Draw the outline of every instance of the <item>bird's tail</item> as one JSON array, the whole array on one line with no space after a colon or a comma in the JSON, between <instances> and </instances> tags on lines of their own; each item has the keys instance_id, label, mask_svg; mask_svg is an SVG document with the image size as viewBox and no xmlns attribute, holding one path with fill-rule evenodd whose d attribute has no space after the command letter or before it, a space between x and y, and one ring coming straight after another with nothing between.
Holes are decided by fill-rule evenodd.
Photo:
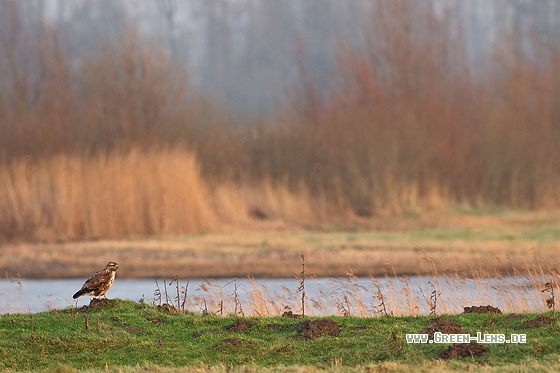
<instances>
[{"instance_id":1,"label":"bird's tail","mask_svg":"<svg viewBox=\"0 0 560 373\"><path fill-rule=\"evenodd\" d=\"M76 299L85 293L86 292L82 289L80 290L73 295L73 299Z\"/></svg>"}]
</instances>

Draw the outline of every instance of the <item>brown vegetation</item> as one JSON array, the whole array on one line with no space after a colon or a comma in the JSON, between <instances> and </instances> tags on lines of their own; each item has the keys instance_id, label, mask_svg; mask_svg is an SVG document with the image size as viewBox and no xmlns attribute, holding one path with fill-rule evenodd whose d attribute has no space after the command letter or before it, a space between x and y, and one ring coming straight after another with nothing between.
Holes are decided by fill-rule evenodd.
<instances>
[{"instance_id":1,"label":"brown vegetation","mask_svg":"<svg viewBox=\"0 0 560 373\"><path fill-rule=\"evenodd\" d=\"M150 234L174 234L213 228L216 220L194 155L183 149L170 149L140 150L134 149L124 152L98 153L92 156L60 154L34 160L19 158L0 168L0 188L4 191L0 196L0 234L5 240L27 238L51 241L81 238L132 236Z\"/></svg>"},{"instance_id":2,"label":"brown vegetation","mask_svg":"<svg viewBox=\"0 0 560 373\"><path fill-rule=\"evenodd\" d=\"M394 238L383 239L364 232L355 233L296 231L291 229L269 230L234 231L219 233L116 240L103 239L77 242L3 244L0 253L0 272L10 276L29 278L85 277L91 274L92 267L103 267L109 259L123 264L119 270L119 278L158 278L176 275L181 278L236 277L301 277L301 254L305 256L305 273L307 278L337 276L346 276L350 271L354 276L439 275L485 277L547 274L560 266L555 243L540 243L536 240L499 241L491 240L466 241L461 239L443 240L414 237L408 240L404 237L408 231L396 231ZM487 230L504 228L498 226Z\"/></svg>"},{"instance_id":3,"label":"brown vegetation","mask_svg":"<svg viewBox=\"0 0 560 373\"><path fill-rule=\"evenodd\" d=\"M544 44L535 37L532 47L538 60L524 52L512 37L489 62L491 73L483 77L468 66L464 39L448 16L436 13L432 6L403 1L377 2L370 27L364 31L365 46L358 51L341 44L338 49L339 67L323 95L315 85L310 67L300 61L301 78L294 104L280 116L234 126L229 114L202 95L188 80L188 74L173 63L166 51L139 37L132 26L117 43L93 50L87 59L76 63L60 45L57 30L45 25L23 30L17 2L12 5L10 32L1 37L0 71L6 76L0 92L0 241L45 241L171 234L253 225L257 221L286 221L300 225L341 222L456 204L541 208L560 207L559 88L560 51L557 46Z\"/></svg>"}]
</instances>

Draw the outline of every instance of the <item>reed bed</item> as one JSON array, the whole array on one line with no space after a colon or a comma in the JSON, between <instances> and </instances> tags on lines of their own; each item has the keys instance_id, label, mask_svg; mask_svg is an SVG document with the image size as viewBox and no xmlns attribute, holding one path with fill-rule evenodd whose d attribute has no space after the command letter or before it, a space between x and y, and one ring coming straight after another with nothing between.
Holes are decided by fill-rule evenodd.
<instances>
[{"instance_id":1,"label":"reed bed","mask_svg":"<svg viewBox=\"0 0 560 373\"><path fill-rule=\"evenodd\" d=\"M346 277L325 279L307 279L305 289L298 288L296 280L279 280L273 285L266 285L251 277L245 281L238 280L235 288L231 282L224 285L212 280L206 280L198 288L192 289L185 299L179 297L185 304L176 303L175 307L193 311L202 311L222 315L237 314L245 316L264 316L295 315L318 316L333 315L367 317L442 314L455 314L463 312L464 307L493 305L505 313L543 312L552 309L557 300L547 302L550 296L544 293L548 286L553 289L558 289L559 281L558 275L536 274L516 277L506 277L502 276L478 278L445 276L393 277L389 276L381 277L360 278L350 275ZM302 309L302 291L306 291L305 310ZM179 295L184 296L182 285Z\"/></svg>"},{"instance_id":2,"label":"reed bed","mask_svg":"<svg viewBox=\"0 0 560 373\"><path fill-rule=\"evenodd\" d=\"M361 222L459 205L487 208L557 209L560 205L560 156L558 122L560 51L557 44L544 42L537 34L517 40L502 34L497 52L479 63L487 67L484 72L471 70L466 40L452 14L438 12L432 5L397 0L372 2L371 20L363 27L363 43L355 48L339 44L331 52L338 62L326 85L315 81L313 66L307 65L305 44L294 57L300 75L286 90L293 101L278 107L274 114L257 117L232 113L203 95L165 49L150 40L145 40L132 24L111 43L93 49L78 61L60 42L62 30L41 25L23 31L24 22L13 22L5 27L14 38L5 39L6 58L0 61L0 69L8 75L0 92L0 241L48 241L201 232L233 225L247 226L259 221L277 219L302 226ZM9 8L12 19L25 19L25 11L15 1ZM36 64L7 64L23 58Z\"/></svg>"},{"instance_id":3,"label":"reed bed","mask_svg":"<svg viewBox=\"0 0 560 373\"><path fill-rule=\"evenodd\" d=\"M227 183L211 186L203 178L195 154L181 147L160 147L145 149L133 148L118 149L89 156L83 155L61 154L33 160L24 157L0 163L0 241L61 241L81 239L131 237L143 235L165 235L217 230L230 226L244 227L259 221L284 221L300 224L319 223L326 220L332 210L321 196L312 196L303 185L292 188L266 180L255 183Z\"/></svg>"},{"instance_id":4,"label":"reed bed","mask_svg":"<svg viewBox=\"0 0 560 373\"><path fill-rule=\"evenodd\" d=\"M30 240L50 241L84 238L131 236L146 234L168 234L198 231L213 228L216 222L194 154L174 147L154 150L131 149L126 151L116 151L106 154L100 153L90 157L63 154L33 161L23 158L11 161L0 167L0 187L3 192L0 196L0 234L4 239L23 238Z\"/></svg>"}]
</instances>

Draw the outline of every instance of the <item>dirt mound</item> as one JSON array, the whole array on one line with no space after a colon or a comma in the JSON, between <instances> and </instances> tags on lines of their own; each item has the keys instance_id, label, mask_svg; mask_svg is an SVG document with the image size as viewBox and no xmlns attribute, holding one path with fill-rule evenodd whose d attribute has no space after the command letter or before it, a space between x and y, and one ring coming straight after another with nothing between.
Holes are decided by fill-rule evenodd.
<instances>
[{"instance_id":1,"label":"dirt mound","mask_svg":"<svg viewBox=\"0 0 560 373\"><path fill-rule=\"evenodd\" d=\"M450 346L446 349L442 351L438 354L438 357L445 360L458 357L470 357L479 356L487 352L488 352L488 348L481 344L475 341L471 341L470 343L458 344L454 344Z\"/></svg>"},{"instance_id":2,"label":"dirt mound","mask_svg":"<svg viewBox=\"0 0 560 373\"><path fill-rule=\"evenodd\" d=\"M80 310L86 312L97 310L110 306L113 302L114 301L109 299L103 298L92 298L89 304L89 305L82 306Z\"/></svg>"},{"instance_id":3,"label":"dirt mound","mask_svg":"<svg viewBox=\"0 0 560 373\"><path fill-rule=\"evenodd\" d=\"M462 328L460 324L447 317L437 317L437 318L429 320L426 327L422 329L419 333L424 334L428 334L429 340L433 340L434 333L439 332L447 334L466 334L466 332L462 330Z\"/></svg>"},{"instance_id":4,"label":"dirt mound","mask_svg":"<svg viewBox=\"0 0 560 373\"><path fill-rule=\"evenodd\" d=\"M295 314L291 311L285 311L282 315L282 317L293 318L301 317L303 315Z\"/></svg>"},{"instance_id":5,"label":"dirt mound","mask_svg":"<svg viewBox=\"0 0 560 373\"><path fill-rule=\"evenodd\" d=\"M253 323L247 320L242 319L238 319L240 320L236 320L233 324L228 325L224 327L225 330L234 332L237 331L244 331L250 328L253 324Z\"/></svg>"},{"instance_id":6,"label":"dirt mound","mask_svg":"<svg viewBox=\"0 0 560 373\"><path fill-rule=\"evenodd\" d=\"M464 314L471 313L479 313L477 314L486 313L502 313L502 312L499 308L491 306L492 305L488 305L486 306L478 306L464 307Z\"/></svg>"},{"instance_id":7,"label":"dirt mound","mask_svg":"<svg viewBox=\"0 0 560 373\"><path fill-rule=\"evenodd\" d=\"M311 339L326 335L335 336L340 332L341 326L337 323L331 319L321 319L312 321L307 320L298 324L297 326L298 330L298 336L308 339Z\"/></svg>"},{"instance_id":8,"label":"dirt mound","mask_svg":"<svg viewBox=\"0 0 560 373\"><path fill-rule=\"evenodd\" d=\"M109 305L110 304L110 300L105 298L92 298L88 307L91 309L97 309L102 308Z\"/></svg>"},{"instance_id":9,"label":"dirt mound","mask_svg":"<svg viewBox=\"0 0 560 373\"><path fill-rule=\"evenodd\" d=\"M519 326L523 329L528 328L535 328L553 324L555 320L547 316L539 315L535 318L524 322Z\"/></svg>"}]
</instances>

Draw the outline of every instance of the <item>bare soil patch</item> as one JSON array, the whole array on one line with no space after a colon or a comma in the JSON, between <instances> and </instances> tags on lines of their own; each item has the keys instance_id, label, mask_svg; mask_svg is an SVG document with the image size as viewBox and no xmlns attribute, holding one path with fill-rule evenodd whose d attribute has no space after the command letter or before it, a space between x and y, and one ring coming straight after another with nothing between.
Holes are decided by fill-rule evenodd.
<instances>
[{"instance_id":1,"label":"bare soil patch","mask_svg":"<svg viewBox=\"0 0 560 373\"><path fill-rule=\"evenodd\" d=\"M233 332L242 331L244 331L250 328L253 324L251 321L243 319L238 319L240 320L237 320L233 323L225 327L225 330Z\"/></svg>"},{"instance_id":2,"label":"bare soil patch","mask_svg":"<svg viewBox=\"0 0 560 373\"><path fill-rule=\"evenodd\" d=\"M312 339L327 335L332 336L336 336L340 332L341 326L337 323L331 319L320 319L318 320L312 320L314 321L307 320L298 324L297 326L298 330L298 336L307 339Z\"/></svg>"},{"instance_id":3,"label":"bare soil patch","mask_svg":"<svg viewBox=\"0 0 560 373\"><path fill-rule=\"evenodd\" d=\"M532 328L536 328L554 324L554 320L550 317L542 315L537 315L534 319L528 320L522 323L520 327L521 329Z\"/></svg>"}]
</instances>

